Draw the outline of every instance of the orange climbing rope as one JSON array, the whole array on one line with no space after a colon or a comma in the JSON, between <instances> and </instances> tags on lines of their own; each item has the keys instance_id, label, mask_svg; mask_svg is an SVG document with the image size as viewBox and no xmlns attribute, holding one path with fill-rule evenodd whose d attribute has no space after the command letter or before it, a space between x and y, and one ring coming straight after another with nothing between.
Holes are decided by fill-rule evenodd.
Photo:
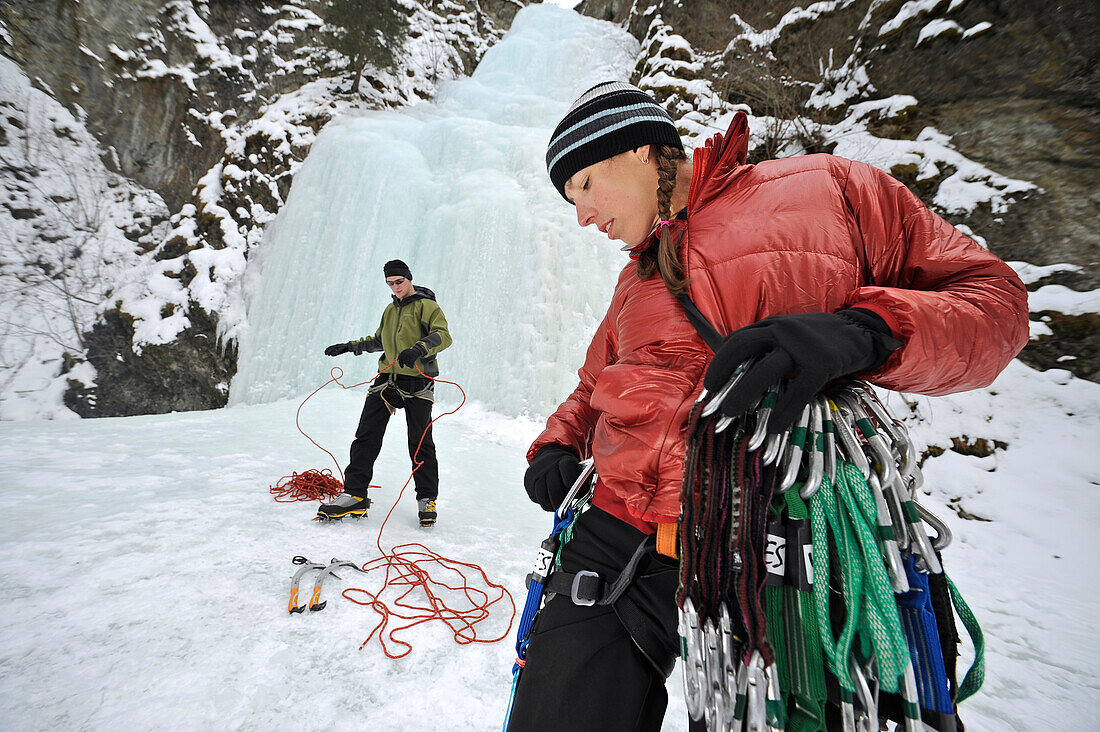
<instances>
[{"instance_id":1,"label":"orange climbing rope","mask_svg":"<svg viewBox=\"0 0 1100 732\"><path fill-rule=\"evenodd\" d=\"M466 402L465 390L455 382L427 376L418 368L421 375L437 383L451 384L459 389L463 397L457 407L434 418L425 429L414 453L413 468L379 528L375 543L380 556L363 564L361 568L365 574L381 569L385 570L381 588L374 592L359 587L349 587L341 594L356 604L370 607L382 617L359 647L361 651L376 635L383 652L388 658L401 658L412 652L411 643L397 637L397 633L434 620L444 623L452 632L455 642L461 645L498 642L509 636L515 619L516 607L512 595L503 585L492 582L480 565L448 558L420 543L412 542L385 549L382 545L382 533L414 475L423 463L416 457L428 431L439 419L456 413ZM327 471L310 470L301 474L295 473L270 489L279 501L323 499L318 492L338 485L337 496L344 486ZM511 607L507 628L491 638L479 638L477 625L489 618L494 605L506 601ZM335 366L330 372L331 378L304 399L296 414L296 427L310 442L330 456L340 469L335 456L302 430L299 419L302 408L308 400L333 381L345 390L373 382L374 378L349 386L340 381L343 371ZM382 597L390 587L400 593L388 602ZM377 375L392 367L392 362L379 370ZM287 495L304 497L280 498Z\"/></svg>"},{"instance_id":2,"label":"orange climbing rope","mask_svg":"<svg viewBox=\"0 0 1100 732\"><path fill-rule=\"evenodd\" d=\"M338 367L333 367L330 371L330 379L313 391L302 401L297 410L295 419L296 427L301 434L315 446L330 456L340 475L339 480L327 469L322 470L310 469L302 473L293 472L290 476L284 476L274 485L268 488L278 502L289 502L334 499L344 491L343 474L339 462L333 454L317 442L301 428L300 419L302 409L311 398L331 383L335 382L345 389L352 389L374 380L361 382L347 387L340 381L343 371Z\"/></svg>"},{"instance_id":3,"label":"orange climbing rope","mask_svg":"<svg viewBox=\"0 0 1100 732\"><path fill-rule=\"evenodd\" d=\"M330 470L326 469L322 470L310 469L302 473L293 472L290 476L283 476L275 485L268 487L277 502L289 502L315 500L323 502L334 499L343 492L343 485L342 481L333 476Z\"/></svg>"}]
</instances>

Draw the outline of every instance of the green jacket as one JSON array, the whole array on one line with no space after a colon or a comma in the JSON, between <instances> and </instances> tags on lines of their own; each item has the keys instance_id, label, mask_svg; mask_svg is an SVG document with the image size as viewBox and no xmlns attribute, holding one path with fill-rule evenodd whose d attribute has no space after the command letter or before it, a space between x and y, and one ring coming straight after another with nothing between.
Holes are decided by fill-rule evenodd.
<instances>
[{"instance_id":1,"label":"green jacket","mask_svg":"<svg viewBox=\"0 0 1100 732\"><path fill-rule=\"evenodd\" d=\"M452 340L444 313L435 300L435 293L426 287L416 286L412 295L400 300L395 295L383 313L379 327L374 335L359 341L365 351L384 351L379 361L379 369L393 362L386 373L419 376L416 366L427 376L438 377L439 371L435 356L452 344ZM396 361L398 353L419 343L426 349L426 355L418 359L414 367L408 368L400 366Z\"/></svg>"}]
</instances>

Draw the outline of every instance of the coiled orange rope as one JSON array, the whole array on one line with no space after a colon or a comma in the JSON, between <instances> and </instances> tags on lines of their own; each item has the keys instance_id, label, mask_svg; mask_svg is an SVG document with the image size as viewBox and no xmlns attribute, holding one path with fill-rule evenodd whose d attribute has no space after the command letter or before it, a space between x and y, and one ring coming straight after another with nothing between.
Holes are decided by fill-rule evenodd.
<instances>
[{"instance_id":1,"label":"coiled orange rope","mask_svg":"<svg viewBox=\"0 0 1100 732\"><path fill-rule=\"evenodd\" d=\"M331 471L327 469L322 470L310 469L302 473L293 473L289 476L283 476L276 485L270 486L269 490L277 502L289 502L315 500L323 502L334 499L343 492L343 485L342 481L333 476Z\"/></svg>"}]
</instances>

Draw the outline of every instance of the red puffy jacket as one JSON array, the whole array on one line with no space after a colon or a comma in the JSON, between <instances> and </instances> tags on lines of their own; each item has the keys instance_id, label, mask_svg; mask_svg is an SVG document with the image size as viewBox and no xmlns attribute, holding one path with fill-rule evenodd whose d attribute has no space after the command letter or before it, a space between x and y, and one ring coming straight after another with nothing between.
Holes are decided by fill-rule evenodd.
<instances>
[{"instance_id":1,"label":"red puffy jacket","mask_svg":"<svg viewBox=\"0 0 1100 732\"><path fill-rule=\"evenodd\" d=\"M686 220L673 223L686 230L679 247L693 301L720 333L727 333L771 315L862 308L877 312L905 345L876 370L860 376L890 390L939 395L987 386L1029 340L1027 290L1011 268L923 205L904 185L870 165L822 154L745 165L748 135L746 117L738 114L725 137L717 135L695 151ZM642 529L677 520L685 447L685 422L702 385L704 370L712 356L659 276L640 281L632 261L622 270L608 310L589 347L576 389L548 420L545 431L532 443L527 459L549 442L572 447L581 458L593 456L599 477L593 503Z\"/></svg>"}]
</instances>

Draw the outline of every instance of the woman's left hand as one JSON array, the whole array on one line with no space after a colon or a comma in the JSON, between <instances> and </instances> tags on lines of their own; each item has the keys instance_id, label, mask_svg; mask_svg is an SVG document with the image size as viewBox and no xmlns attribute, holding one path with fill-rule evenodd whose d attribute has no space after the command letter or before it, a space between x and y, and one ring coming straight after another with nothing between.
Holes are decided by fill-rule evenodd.
<instances>
[{"instance_id":1,"label":"woman's left hand","mask_svg":"<svg viewBox=\"0 0 1100 732\"><path fill-rule=\"evenodd\" d=\"M886 323L875 313L860 308L832 313L812 313L772 316L735 331L723 340L706 372L704 385L709 393L717 393L726 385L739 365L751 358L753 362L719 406L726 416L739 417L752 407L769 389L778 385L778 397L768 422L768 433L779 433L790 427L818 392L834 379L878 367L902 344L893 338Z\"/></svg>"}]
</instances>

